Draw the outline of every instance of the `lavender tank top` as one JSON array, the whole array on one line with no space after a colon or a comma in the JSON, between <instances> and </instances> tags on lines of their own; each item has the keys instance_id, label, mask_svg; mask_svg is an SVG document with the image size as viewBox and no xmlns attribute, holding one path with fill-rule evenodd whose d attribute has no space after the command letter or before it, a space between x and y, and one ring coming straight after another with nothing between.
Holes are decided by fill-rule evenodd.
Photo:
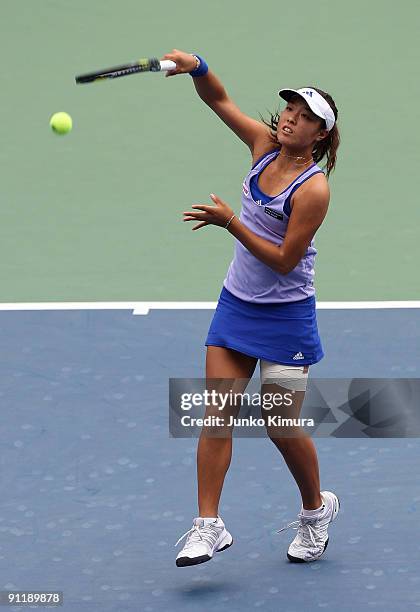
<instances>
[{"instance_id":1,"label":"lavender tank top","mask_svg":"<svg viewBox=\"0 0 420 612\"><path fill-rule=\"evenodd\" d=\"M235 243L234 257L229 267L223 283L226 289L241 300L257 303L273 303L298 301L314 295L314 260L317 252L313 240L301 260L291 272L285 275L278 273L257 258L236 238ZM278 195L273 197L265 194L260 190L257 184L259 174L279 153L278 149L264 155L251 169L245 178L242 188L242 205L240 221L257 235L277 245L282 245L285 236L291 211L290 202L293 193L307 180L316 173L324 173L319 166L315 163L298 176L289 186Z\"/></svg>"}]
</instances>

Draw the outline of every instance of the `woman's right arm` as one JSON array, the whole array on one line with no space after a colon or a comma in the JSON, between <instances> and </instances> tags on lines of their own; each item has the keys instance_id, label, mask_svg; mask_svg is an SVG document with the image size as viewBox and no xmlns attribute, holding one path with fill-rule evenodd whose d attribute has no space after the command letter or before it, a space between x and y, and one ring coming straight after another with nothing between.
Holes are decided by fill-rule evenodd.
<instances>
[{"instance_id":1,"label":"woman's right arm","mask_svg":"<svg viewBox=\"0 0 420 612\"><path fill-rule=\"evenodd\" d=\"M267 141L269 133L267 126L243 113L229 97L223 85L216 75L209 69L205 75L193 78L194 85L199 96L220 118L249 148L253 154L255 148L261 148L261 144ZM196 67L196 59L193 55L174 49L172 53L165 54L161 59L168 59L173 60L177 65L177 69L166 72L166 76L192 72Z\"/></svg>"}]
</instances>

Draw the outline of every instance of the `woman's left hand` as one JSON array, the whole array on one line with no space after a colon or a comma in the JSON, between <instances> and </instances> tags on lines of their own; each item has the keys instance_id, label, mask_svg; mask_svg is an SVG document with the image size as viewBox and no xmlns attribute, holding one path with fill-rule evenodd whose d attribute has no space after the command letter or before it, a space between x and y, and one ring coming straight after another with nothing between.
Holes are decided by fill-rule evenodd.
<instances>
[{"instance_id":1,"label":"woman's left hand","mask_svg":"<svg viewBox=\"0 0 420 612\"><path fill-rule=\"evenodd\" d=\"M210 195L216 206L197 204L191 206L191 208L198 209L198 211L183 212L184 216L183 221L199 220L202 221L191 229L195 230L210 224L224 227L235 212L224 202L220 198L213 194Z\"/></svg>"}]
</instances>

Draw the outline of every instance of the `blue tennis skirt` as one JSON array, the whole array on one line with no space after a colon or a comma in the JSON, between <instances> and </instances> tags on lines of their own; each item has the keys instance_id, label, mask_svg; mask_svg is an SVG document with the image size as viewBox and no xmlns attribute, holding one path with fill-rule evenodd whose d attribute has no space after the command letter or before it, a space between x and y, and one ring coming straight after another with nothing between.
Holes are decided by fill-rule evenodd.
<instances>
[{"instance_id":1,"label":"blue tennis skirt","mask_svg":"<svg viewBox=\"0 0 420 612\"><path fill-rule=\"evenodd\" d=\"M324 354L318 332L316 316L316 306L315 295L296 302L261 304L244 301L234 295L223 286L204 346L218 346L230 348L253 357L285 365L308 365L315 364L323 358Z\"/></svg>"}]
</instances>

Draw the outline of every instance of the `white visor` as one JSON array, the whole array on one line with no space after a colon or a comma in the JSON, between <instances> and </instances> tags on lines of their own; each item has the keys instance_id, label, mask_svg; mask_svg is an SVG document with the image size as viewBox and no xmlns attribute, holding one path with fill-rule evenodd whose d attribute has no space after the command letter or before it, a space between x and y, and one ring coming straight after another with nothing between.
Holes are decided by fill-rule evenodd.
<instances>
[{"instance_id":1,"label":"white visor","mask_svg":"<svg viewBox=\"0 0 420 612\"><path fill-rule=\"evenodd\" d=\"M330 131L333 127L335 123L335 118L333 110L325 99L315 90L311 88L304 88L297 90L288 88L279 90L279 96L288 101L289 101L292 96L296 94L300 95L307 103L313 113L325 120L327 130Z\"/></svg>"}]
</instances>

